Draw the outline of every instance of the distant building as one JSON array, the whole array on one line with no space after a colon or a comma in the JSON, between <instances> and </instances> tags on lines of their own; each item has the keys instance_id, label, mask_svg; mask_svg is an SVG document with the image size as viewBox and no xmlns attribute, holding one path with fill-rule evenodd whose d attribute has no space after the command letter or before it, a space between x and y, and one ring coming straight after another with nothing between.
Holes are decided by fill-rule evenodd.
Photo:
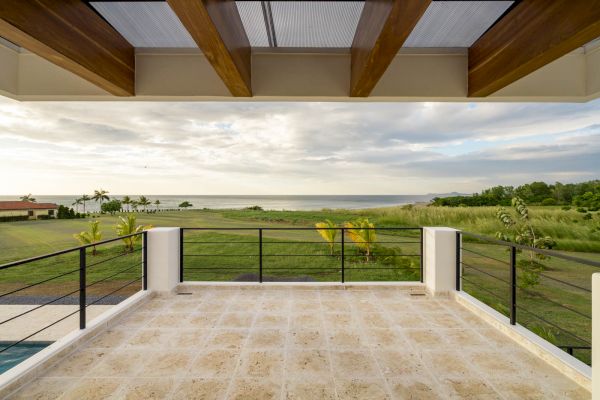
<instances>
[{"instance_id":1,"label":"distant building","mask_svg":"<svg viewBox=\"0 0 600 400\"><path fill-rule=\"evenodd\" d=\"M54 218L56 217L56 210L58 209L58 205L53 203L37 203L22 201L0 201L0 220L9 218L22 219Z\"/></svg>"}]
</instances>

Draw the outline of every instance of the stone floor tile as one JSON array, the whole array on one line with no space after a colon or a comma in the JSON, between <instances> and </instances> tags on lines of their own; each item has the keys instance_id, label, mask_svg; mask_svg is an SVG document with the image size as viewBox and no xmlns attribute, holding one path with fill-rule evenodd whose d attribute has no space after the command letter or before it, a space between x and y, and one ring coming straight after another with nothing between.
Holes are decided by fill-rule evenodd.
<instances>
[{"instance_id":1,"label":"stone floor tile","mask_svg":"<svg viewBox=\"0 0 600 400\"><path fill-rule=\"evenodd\" d=\"M141 329L136 332L123 343L123 347L130 348L155 348L165 346L169 343L175 332L170 329Z\"/></svg>"},{"instance_id":2,"label":"stone floor tile","mask_svg":"<svg viewBox=\"0 0 600 400\"><path fill-rule=\"evenodd\" d=\"M281 349L284 347L286 336L285 332L281 332L280 330L276 329L259 329L255 328L250 331L248 340L246 345L248 349Z\"/></svg>"},{"instance_id":3,"label":"stone floor tile","mask_svg":"<svg viewBox=\"0 0 600 400\"><path fill-rule=\"evenodd\" d=\"M268 351L250 351L242 353L240 360L240 364L237 371L237 375L254 378L264 378L279 379L282 377L284 368L284 352L281 350L272 350Z\"/></svg>"},{"instance_id":4,"label":"stone floor tile","mask_svg":"<svg viewBox=\"0 0 600 400\"><path fill-rule=\"evenodd\" d=\"M159 400L168 398L169 395L174 386L174 379L159 379L155 378L151 379L137 378L139 379L132 380L125 384L123 388L118 392L118 397L127 400Z\"/></svg>"},{"instance_id":5,"label":"stone floor tile","mask_svg":"<svg viewBox=\"0 0 600 400\"><path fill-rule=\"evenodd\" d=\"M306 312L302 313L294 313L290 315L290 328L294 329L321 328L323 326L323 322L320 313L311 312Z\"/></svg>"},{"instance_id":6,"label":"stone floor tile","mask_svg":"<svg viewBox=\"0 0 600 400\"><path fill-rule=\"evenodd\" d=\"M173 392L173 400L220 400L224 399L229 382L228 380L218 379L190 378L184 378Z\"/></svg>"},{"instance_id":7,"label":"stone floor tile","mask_svg":"<svg viewBox=\"0 0 600 400\"><path fill-rule=\"evenodd\" d=\"M224 313L221 318L217 326L221 328L251 328L254 318L254 314L239 312L234 313Z\"/></svg>"},{"instance_id":8,"label":"stone floor tile","mask_svg":"<svg viewBox=\"0 0 600 400\"><path fill-rule=\"evenodd\" d=\"M256 328L268 328L287 329L288 325L288 315L283 314L259 313L256 318L254 326Z\"/></svg>"},{"instance_id":9,"label":"stone floor tile","mask_svg":"<svg viewBox=\"0 0 600 400\"><path fill-rule=\"evenodd\" d=\"M53 377L78 377L82 376L88 372L94 367L103 361L112 352L102 349L87 349L70 354L65 358L60 360L56 363L46 372L46 376Z\"/></svg>"},{"instance_id":10,"label":"stone floor tile","mask_svg":"<svg viewBox=\"0 0 600 400\"><path fill-rule=\"evenodd\" d=\"M232 387L227 397L228 399L235 400L266 400L281 399L281 385L267 379L237 379L232 383Z\"/></svg>"},{"instance_id":11,"label":"stone floor tile","mask_svg":"<svg viewBox=\"0 0 600 400\"><path fill-rule=\"evenodd\" d=\"M321 380L299 381L294 380L286 382L284 390L284 400L337 400L338 398L335 391L335 386L333 380Z\"/></svg>"},{"instance_id":12,"label":"stone floor tile","mask_svg":"<svg viewBox=\"0 0 600 400\"><path fill-rule=\"evenodd\" d=\"M84 378L76 383L59 398L62 400L98 400L110 398L115 394L124 380L112 378Z\"/></svg>"},{"instance_id":13,"label":"stone floor tile","mask_svg":"<svg viewBox=\"0 0 600 400\"><path fill-rule=\"evenodd\" d=\"M188 370L187 375L193 377L226 378L232 376L238 363L239 357L239 353L225 350L208 350L200 354L192 363Z\"/></svg>"},{"instance_id":14,"label":"stone floor tile","mask_svg":"<svg viewBox=\"0 0 600 400\"><path fill-rule=\"evenodd\" d=\"M124 377L130 377L135 376L137 372L143 367L146 359L146 351L142 350L123 350L114 352L99 363L93 368L89 370L88 377L113 377L117 378Z\"/></svg>"},{"instance_id":15,"label":"stone floor tile","mask_svg":"<svg viewBox=\"0 0 600 400\"><path fill-rule=\"evenodd\" d=\"M363 400L367 399L372 400L387 400L391 399L391 395L386 390L384 381L380 380L358 379L349 379L347 380L336 380L336 387L339 398L345 400Z\"/></svg>"},{"instance_id":16,"label":"stone floor tile","mask_svg":"<svg viewBox=\"0 0 600 400\"><path fill-rule=\"evenodd\" d=\"M91 349L98 348L98 349L115 348L120 346L133 334L129 331L123 330L107 330L109 331L103 332L94 338L88 343L87 347Z\"/></svg>"},{"instance_id":17,"label":"stone floor tile","mask_svg":"<svg viewBox=\"0 0 600 400\"><path fill-rule=\"evenodd\" d=\"M440 388L447 394L447 398L471 400L502 400L502 397L486 382L480 378L474 377L464 377L460 378L448 378L440 380Z\"/></svg>"},{"instance_id":18,"label":"stone floor tile","mask_svg":"<svg viewBox=\"0 0 600 400\"><path fill-rule=\"evenodd\" d=\"M285 363L285 371L287 376L297 376L302 375L323 377L331 375L331 369L328 352L324 350L288 350Z\"/></svg>"},{"instance_id":19,"label":"stone floor tile","mask_svg":"<svg viewBox=\"0 0 600 400\"><path fill-rule=\"evenodd\" d=\"M373 354L380 368L382 374L388 378L392 378L406 375L417 376L427 374L427 367L424 361L419 354L404 350L378 350L373 352Z\"/></svg>"},{"instance_id":20,"label":"stone floor tile","mask_svg":"<svg viewBox=\"0 0 600 400\"><path fill-rule=\"evenodd\" d=\"M162 350L149 355L145 358L144 367L140 370L139 375L146 377L151 377L180 376L185 374L189 371L189 366L192 360L192 356L189 351Z\"/></svg>"},{"instance_id":21,"label":"stone floor tile","mask_svg":"<svg viewBox=\"0 0 600 400\"><path fill-rule=\"evenodd\" d=\"M311 329L295 329L288 332L287 337L287 345L291 347L297 347L305 349L318 349L327 347L326 338L323 332L317 328Z\"/></svg>"},{"instance_id":22,"label":"stone floor tile","mask_svg":"<svg viewBox=\"0 0 600 400\"><path fill-rule=\"evenodd\" d=\"M9 398L11 400L51 400L56 399L77 382L77 378L41 378L28 385Z\"/></svg>"},{"instance_id":23,"label":"stone floor tile","mask_svg":"<svg viewBox=\"0 0 600 400\"><path fill-rule=\"evenodd\" d=\"M369 352L359 351L332 351L331 356L333 372L336 377L347 378L345 379L353 378L378 377L380 374L378 367L374 359Z\"/></svg>"},{"instance_id":24,"label":"stone floor tile","mask_svg":"<svg viewBox=\"0 0 600 400\"><path fill-rule=\"evenodd\" d=\"M210 348L233 349L241 349L245 343L249 334L249 331L245 329L213 329L208 338L206 343L206 347Z\"/></svg>"},{"instance_id":25,"label":"stone floor tile","mask_svg":"<svg viewBox=\"0 0 600 400\"><path fill-rule=\"evenodd\" d=\"M359 349L367 346L367 341L364 335L358 329L350 328L345 330L339 328L337 329L328 331L328 336L327 336L330 348L333 349Z\"/></svg>"}]
</instances>

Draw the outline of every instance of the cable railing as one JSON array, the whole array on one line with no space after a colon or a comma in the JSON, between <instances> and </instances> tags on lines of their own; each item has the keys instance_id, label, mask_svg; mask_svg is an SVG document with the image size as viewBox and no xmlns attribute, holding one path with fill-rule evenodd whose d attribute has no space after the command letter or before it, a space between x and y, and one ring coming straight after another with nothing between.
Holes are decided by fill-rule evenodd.
<instances>
[{"instance_id":1,"label":"cable railing","mask_svg":"<svg viewBox=\"0 0 600 400\"><path fill-rule=\"evenodd\" d=\"M19 347L43 342L49 344L75 328L86 329L88 314L93 318L103 311L105 307L117 304L141 289L147 290L147 232L144 231L77 247L0 265L0 338L0 364L10 361L10 353ZM124 239L129 239L129 245L118 244Z\"/></svg>"},{"instance_id":2,"label":"cable railing","mask_svg":"<svg viewBox=\"0 0 600 400\"><path fill-rule=\"evenodd\" d=\"M520 324L544 339L591 366L591 274L600 269L600 262L552 250L540 249L465 232L457 232L456 289L464 291L506 316L512 325Z\"/></svg>"},{"instance_id":3,"label":"cable railing","mask_svg":"<svg viewBox=\"0 0 600 400\"><path fill-rule=\"evenodd\" d=\"M362 228L362 232L373 232L362 239L356 237L353 229L342 227L328 228L291 227L281 228L244 227L240 228L180 228L180 281L247 281L258 282L279 281L283 282L298 281L332 282L371 281L423 281L423 228ZM321 237L319 231L334 231L328 242Z\"/></svg>"}]
</instances>

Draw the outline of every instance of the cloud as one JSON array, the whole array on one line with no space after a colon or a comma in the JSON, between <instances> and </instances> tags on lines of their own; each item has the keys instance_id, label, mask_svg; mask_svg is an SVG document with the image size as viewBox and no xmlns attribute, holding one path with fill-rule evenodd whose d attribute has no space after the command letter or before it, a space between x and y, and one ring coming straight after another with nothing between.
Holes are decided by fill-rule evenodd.
<instances>
[{"instance_id":1,"label":"cloud","mask_svg":"<svg viewBox=\"0 0 600 400\"><path fill-rule=\"evenodd\" d=\"M20 103L0 98L0 161L1 195L25 192L50 193L79 193L100 186L111 188L112 193L149 194L181 193L196 194L306 194L417 193L478 190L497 183L517 184L535 179L573 181L598 177L600 149L600 100L583 104L487 103L188 103L119 102Z\"/></svg>"}]
</instances>

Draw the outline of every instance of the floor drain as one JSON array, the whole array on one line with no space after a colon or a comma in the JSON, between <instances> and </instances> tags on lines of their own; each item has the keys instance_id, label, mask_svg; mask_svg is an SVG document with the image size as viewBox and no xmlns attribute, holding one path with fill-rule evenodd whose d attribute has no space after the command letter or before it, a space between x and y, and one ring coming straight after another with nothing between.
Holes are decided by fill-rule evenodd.
<instances>
[{"instance_id":1,"label":"floor drain","mask_svg":"<svg viewBox=\"0 0 600 400\"><path fill-rule=\"evenodd\" d=\"M190 292L181 292L177 293L177 295L191 295L194 293Z\"/></svg>"},{"instance_id":2,"label":"floor drain","mask_svg":"<svg viewBox=\"0 0 600 400\"><path fill-rule=\"evenodd\" d=\"M426 293L410 293L411 296L426 296Z\"/></svg>"}]
</instances>

